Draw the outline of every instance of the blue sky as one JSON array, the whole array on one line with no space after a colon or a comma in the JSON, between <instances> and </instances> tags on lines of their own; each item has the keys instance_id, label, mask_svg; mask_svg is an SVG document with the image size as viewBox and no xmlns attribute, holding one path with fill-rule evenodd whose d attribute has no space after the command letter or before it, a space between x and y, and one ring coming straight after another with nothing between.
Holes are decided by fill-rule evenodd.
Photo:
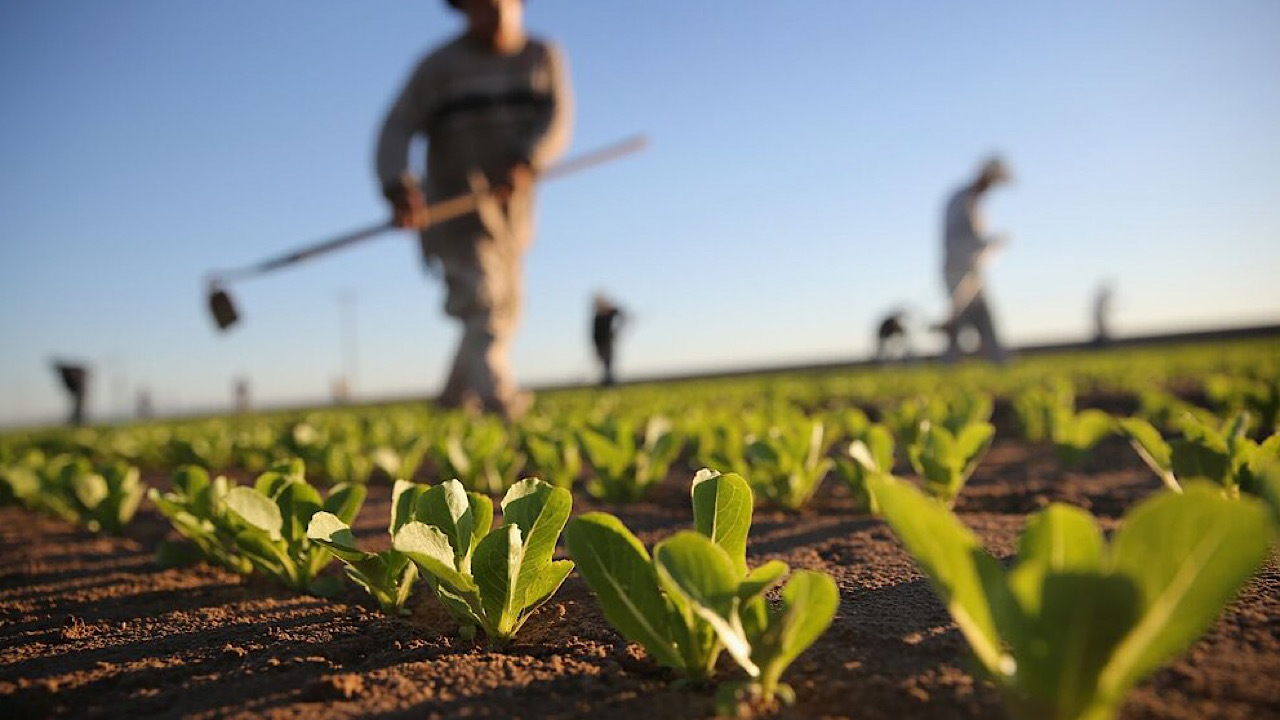
<instances>
[{"instance_id":1,"label":"blue sky","mask_svg":"<svg viewBox=\"0 0 1280 720\"><path fill-rule=\"evenodd\" d=\"M1277 321L1280 308L1280 3L1264 0L1033 3L1001 1L605 2L533 0L526 11L531 30L560 41L570 60L578 107L573 153L643 131L653 143L645 153L542 188L538 239L527 261L527 314L513 356L521 379L533 383L593 378L587 335L589 298L603 288L632 310L636 320L618 347L621 376L866 356L875 320L891 307L906 305L921 324L944 313L938 237L942 202L990 151L1004 154L1018 177L985 207L991 226L1013 239L987 275L1001 333L1012 343L1086 337L1091 296L1104 279L1116 285L1114 324L1120 333ZM460 30L460 19L435 0L389 1L0 0L0 424L57 419L66 408L47 359L79 358L97 369L90 410L97 417L132 411L135 391L145 387L162 414L228 406L235 377L246 377L261 405L324 399L343 366L340 296L354 296L357 396L427 395L439 387L459 333L441 313L442 289L421 273L413 240L395 235L231 288L244 319L230 334L216 334L204 305L203 273L250 262L381 219L385 211L370 170L373 139L388 103L420 54Z\"/></svg>"}]
</instances>

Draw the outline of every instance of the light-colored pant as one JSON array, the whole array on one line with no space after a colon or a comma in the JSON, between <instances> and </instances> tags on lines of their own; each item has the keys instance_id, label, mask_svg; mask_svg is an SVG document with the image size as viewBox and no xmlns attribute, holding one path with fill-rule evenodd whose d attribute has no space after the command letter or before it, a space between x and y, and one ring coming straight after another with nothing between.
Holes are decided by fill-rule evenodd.
<instances>
[{"instance_id":1,"label":"light-colored pant","mask_svg":"<svg viewBox=\"0 0 1280 720\"><path fill-rule=\"evenodd\" d=\"M952 360L959 356L960 350L958 337L962 329L970 326L978 333L980 341L979 351L994 362L1004 362L1008 355L999 340L984 293L981 287L981 277L975 274L967 281L978 283L978 290L972 294L972 298L953 320L948 330L948 346L945 357ZM945 279L948 290L953 300L966 282L966 272L948 266L945 275Z\"/></svg>"},{"instance_id":2,"label":"light-colored pant","mask_svg":"<svg viewBox=\"0 0 1280 720\"><path fill-rule=\"evenodd\" d=\"M442 405L457 406L478 401L484 410L507 413L518 391L511 368L509 353L520 315L522 284L522 248L492 239L482 239L468 246L454 248L439 255L447 288L445 312L461 322L463 331L451 369L439 399Z\"/></svg>"}]
</instances>

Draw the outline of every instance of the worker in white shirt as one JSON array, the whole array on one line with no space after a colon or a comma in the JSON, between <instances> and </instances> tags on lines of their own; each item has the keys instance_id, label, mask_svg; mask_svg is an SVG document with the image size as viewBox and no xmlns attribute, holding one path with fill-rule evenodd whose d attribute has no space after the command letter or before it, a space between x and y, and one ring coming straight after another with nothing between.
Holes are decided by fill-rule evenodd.
<instances>
[{"instance_id":1,"label":"worker in white shirt","mask_svg":"<svg viewBox=\"0 0 1280 720\"><path fill-rule=\"evenodd\" d=\"M963 328L973 328L979 336L981 353L991 361L1001 363L1007 361L1007 353L999 341L983 290L981 267L995 250L1004 244L1004 239L986 233L979 205L985 193L993 187L1011 180L1010 170L1001 159L994 157L983 163L976 178L954 192L947 203L944 222L944 278L951 304L949 319L937 327L948 335L947 360L954 360L960 353L958 337Z\"/></svg>"}]
</instances>

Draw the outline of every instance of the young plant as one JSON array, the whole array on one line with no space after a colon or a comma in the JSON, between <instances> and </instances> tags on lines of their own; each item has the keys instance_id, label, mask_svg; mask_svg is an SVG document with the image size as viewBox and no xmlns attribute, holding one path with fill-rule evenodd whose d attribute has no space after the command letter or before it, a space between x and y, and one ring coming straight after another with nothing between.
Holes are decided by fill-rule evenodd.
<instances>
[{"instance_id":1,"label":"young plant","mask_svg":"<svg viewBox=\"0 0 1280 720\"><path fill-rule=\"evenodd\" d=\"M132 519L144 494L144 489L139 479L139 470L122 462L113 462L101 468L100 472L78 474L70 480L76 512L84 524L93 532L103 531L118 535Z\"/></svg>"},{"instance_id":2,"label":"young plant","mask_svg":"<svg viewBox=\"0 0 1280 720\"><path fill-rule=\"evenodd\" d=\"M866 427L858 439L853 440L846 449L847 456L839 456L835 458L835 467L837 475L845 481L851 492L854 507L876 515L878 510L874 497L867 487L866 479L870 474L879 473L892 474L894 463L894 439L892 433L886 426L874 424Z\"/></svg>"},{"instance_id":3,"label":"young plant","mask_svg":"<svg viewBox=\"0 0 1280 720\"><path fill-rule=\"evenodd\" d=\"M253 487L238 486L230 489L224 499L228 515L234 522L234 541L239 554L246 558L257 571L292 589L320 596L333 595L341 589L341 579L318 576L334 558L325 547L307 538L307 528L312 516L321 511L328 511L348 525L353 521L364 501L367 489L360 484L338 484L323 501L318 491L305 480L303 461L296 460L280 463L258 477Z\"/></svg>"},{"instance_id":4,"label":"young plant","mask_svg":"<svg viewBox=\"0 0 1280 720\"><path fill-rule=\"evenodd\" d=\"M775 426L767 433L749 442L744 451L754 490L766 501L793 510L802 508L812 497L835 462L825 456L824 425L819 419L809 423L801 420L793 424Z\"/></svg>"},{"instance_id":5,"label":"young plant","mask_svg":"<svg viewBox=\"0 0 1280 720\"><path fill-rule=\"evenodd\" d=\"M833 618L839 600L835 583L824 574L799 570L782 590L782 603L771 609L763 595L790 570L783 562L771 561L749 572L746 561L746 541L754 502L749 484L739 476L704 470L695 475L692 487L695 531L683 531L655 545L652 558L642 544L615 516L592 512L573 519L565 533L566 543L583 577L596 595L606 618L628 640L642 645L653 660L698 681L712 677L717 659L725 648L752 680L724 687L722 702L743 688L771 702L775 696L787 700L795 695L779 679L791 662L823 633Z\"/></svg>"},{"instance_id":6,"label":"young plant","mask_svg":"<svg viewBox=\"0 0 1280 720\"><path fill-rule=\"evenodd\" d=\"M28 454L24 460L6 467L0 475L0 486L8 501L17 501L30 509L88 527L93 532L103 531L118 535L131 520L144 493L137 469L118 460L95 468L86 456L65 454L57 455L45 461L43 453Z\"/></svg>"},{"instance_id":7,"label":"young plant","mask_svg":"<svg viewBox=\"0 0 1280 720\"><path fill-rule=\"evenodd\" d=\"M157 509L168 518L176 531L186 539L187 545L163 542L157 550L157 559L161 566L168 567L184 565L202 559L219 565L239 574L248 574L252 569L250 561L239 553L235 541L238 528L236 521L228 514L225 499L230 489L227 478L220 476L210 480L207 470L197 465L187 465L176 469L171 480L171 491L162 494L156 487L148 490L148 498Z\"/></svg>"},{"instance_id":8,"label":"young plant","mask_svg":"<svg viewBox=\"0 0 1280 720\"><path fill-rule=\"evenodd\" d=\"M1260 495L1262 466L1280 459L1280 434L1274 435L1259 444L1245 435L1249 423L1247 414L1241 413L1221 427L1203 423L1189 414L1181 419L1182 437L1166 441L1155 427L1141 418L1126 418L1119 421L1119 426L1143 461L1173 490L1180 491L1182 481L1194 479L1206 480L1220 487L1227 497L1238 497L1241 491Z\"/></svg>"},{"instance_id":9,"label":"young plant","mask_svg":"<svg viewBox=\"0 0 1280 720\"><path fill-rule=\"evenodd\" d=\"M375 553L359 550L349 524L333 513L322 511L312 516L307 529L307 537L318 544L344 563L347 576L373 596L385 614L392 615L407 615L406 604L418 575L416 566L405 554L394 548ZM428 487L397 479L394 486L389 531L393 538L404 525L419 518L417 512L419 500L428 492Z\"/></svg>"},{"instance_id":10,"label":"young plant","mask_svg":"<svg viewBox=\"0 0 1280 720\"><path fill-rule=\"evenodd\" d=\"M920 433L915 443L908 447L908 456L914 469L924 482L925 489L936 499L951 507L962 489L991 445L994 435L994 428L989 422L976 422L966 426L956 434L945 428L927 423L922 424Z\"/></svg>"},{"instance_id":11,"label":"young plant","mask_svg":"<svg viewBox=\"0 0 1280 720\"><path fill-rule=\"evenodd\" d=\"M443 443L434 443L429 451L441 473L459 480L466 489L493 494L503 492L513 484L526 465L527 458L511 441L508 430L498 420L486 419L464 425L457 425L450 429Z\"/></svg>"},{"instance_id":12,"label":"young plant","mask_svg":"<svg viewBox=\"0 0 1280 720\"><path fill-rule=\"evenodd\" d=\"M513 638L535 610L552 597L574 566L570 560L552 560L557 540L568 519L572 503L571 492L530 477L511 486L500 503L505 524L491 531L493 507L487 496L467 492L456 479L429 489L417 502L417 519L403 524L393 538L393 549L407 556L422 569L440 600L461 624L463 636L472 636L476 627L482 628L492 645L503 646Z\"/></svg>"},{"instance_id":13,"label":"young plant","mask_svg":"<svg viewBox=\"0 0 1280 720\"><path fill-rule=\"evenodd\" d=\"M586 486L587 490L592 496L611 502L633 502L639 500L655 484L661 481L680 452L683 443L665 418L654 416L646 422L642 440L637 444L634 431L629 423L611 421L584 428L579 432L579 440L594 471Z\"/></svg>"},{"instance_id":14,"label":"young plant","mask_svg":"<svg viewBox=\"0 0 1280 720\"><path fill-rule=\"evenodd\" d=\"M1229 501L1211 488L1195 484L1182 494L1162 493L1130 510L1109 546L1091 515L1058 503L1031 517L1020 541L1016 561L1007 572L951 512L925 498L912 485L879 475L870 480L884 517L927 576L968 642L981 668L1000 688L1011 716L1039 720L1103 720L1116 717L1128 691L1140 680L1187 648L1209 626L1266 557L1273 528L1266 508L1255 500Z\"/></svg>"},{"instance_id":15,"label":"young plant","mask_svg":"<svg viewBox=\"0 0 1280 720\"><path fill-rule=\"evenodd\" d=\"M524 445L526 453L541 476L546 477L552 485L571 490L582 470L582 458L576 438L572 433L549 432L541 433L531 433L524 434Z\"/></svg>"},{"instance_id":16,"label":"young plant","mask_svg":"<svg viewBox=\"0 0 1280 720\"><path fill-rule=\"evenodd\" d=\"M431 446L431 439L426 436L417 436L404 443L383 445L375 449L370 457L376 470L388 478L401 478L411 482L421 466Z\"/></svg>"}]
</instances>

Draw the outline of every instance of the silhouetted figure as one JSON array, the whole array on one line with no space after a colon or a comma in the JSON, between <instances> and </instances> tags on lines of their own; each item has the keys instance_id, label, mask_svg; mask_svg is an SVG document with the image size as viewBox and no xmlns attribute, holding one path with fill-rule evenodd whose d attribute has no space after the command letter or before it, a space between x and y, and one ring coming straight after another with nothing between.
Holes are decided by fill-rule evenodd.
<instances>
[{"instance_id":1,"label":"silhouetted figure","mask_svg":"<svg viewBox=\"0 0 1280 720\"><path fill-rule=\"evenodd\" d=\"M986 233L978 204L988 190L1012 179L1007 166L998 158L990 158L982 165L976 178L953 193L946 206L944 221L944 279L950 299L950 313L947 321L934 328L947 334L948 345L944 358L949 361L956 359L960 352L958 337L965 328L974 328L979 338L979 350L991 361L1002 363L1007 360L1007 353L999 341L983 289L981 268L993 251L1004 244L1004 240Z\"/></svg>"},{"instance_id":2,"label":"silhouetted figure","mask_svg":"<svg viewBox=\"0 0 1280 720\"><path fill-rule=\"evenodd\" d=\"M154 410L150 392L145 389L139 389L136 394L136 417L141 420L151 419L154 415Z\"/></svg>"},{"instance_id":3,"label":"silhouetted figure","mask_svg":"<svg viewBox=\"0 0 1280 720\"><path fill-rule=\"evenodd\" d=\"M1093 307L1093 317L1095 332L1093 341L1096 346L1105 346L1111 342L1111 335L1109 322L1113 299L1113 286L1109 283L1103 283L1099 288L1095 297Z\"/></svg>"},{"instance_id":4,"label":"silhouetted figure","mask_svg":"<svg viewBox=\"0 0 1280 720\"><path fill-rule=\"evenodd\" d=\"M383 122L376 151L377 174L399 227L423 227L429 220L428 204L491 188L474 213L426 227L420 235L424 264L441 269L447 288L445 312L462 323L463 333L452 368L437 403L445 407L476 407L512 418L521 415L531 402L531 395L518 389L510 368L509 353L520 315L523 257L533 238L534 179L567 148L573 103L565 62L557 45L526 35L523 26L524 0L448 0L449 5L466 15L466 30L426 56L418 65ZM426 172L421 185L407 170L411 138L423 133L427 140Z\"/></svg>"},{"instance_id":5,"label":"silhouetted figure","mask_svg":"<svg viewBox=\"0 0 1280 720\"><path fill-rule=\"evenodd\" d=\"M912 353L905 324L906 318L906 311L896 310L884 318L877 327L876 338L876 359L882 361L910 359Z\"/></svg>"},{"instance_id":6,"label":"silhouetted figure","mask_svg":"<svg viewBox=\"0 0 1280 720\"><path fill-rule=\"evenodd\" d=\"M233 398L234 396L234 406L237 413L248 413L251 409L251 400L250 385L248 380L244 378L237 378L234 383Z\"/></svg>"},{"instance_id":7,"label":"silhouetted figure","mask_svg":"<svg viewBox=\"0 0 1280 720\"><path fill-rule=\"evenodd\" d=\"M597 357L602 367L602 378L600 384L604 386L612 386L615 381L613 373L614 347L617 335L625 321L626 315L619 307L602 295L598 294L594 297L593 304L592 337Z\"/></svg>"},{"instance_id":8,"label":"silhouetted figure","mask_svg":"<svg viewBox=\"0 0 1280 720\"><path fill-rule=\"evenodd\" d=\"M85 416L85 405L89 376L89 372L84 366L60 362L55 362L54 367L62 383L72 402L72 408L68 421L71 426L79 426L84 424Z\"/></svg>"}]
</instances>

